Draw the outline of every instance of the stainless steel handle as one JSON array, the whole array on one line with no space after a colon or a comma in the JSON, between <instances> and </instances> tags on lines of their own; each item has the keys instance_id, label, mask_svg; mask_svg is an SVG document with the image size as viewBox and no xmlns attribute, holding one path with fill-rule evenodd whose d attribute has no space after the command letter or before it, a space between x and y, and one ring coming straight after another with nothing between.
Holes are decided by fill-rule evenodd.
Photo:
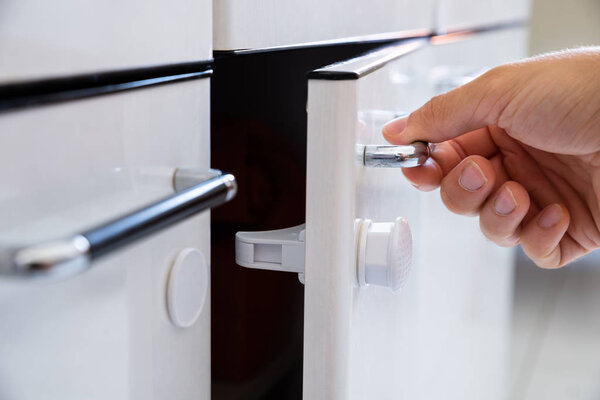
<instances>
[{"instance_id":1,"label":"stainless steel handle","mask_svg":"<svg viewBox=\"0 0 600 400\"><path fill-rule=\"evenodd\" d=\"M23 248L0 248L0 276L21 277L49 277L60 278L72 276L90 267L93 261L129 244L196 214L229 201L237 193L237 185L234 175L224 174L217 170L177 169L173 177L174 194L147 206L85 231L66 238L50 241Z\"/></svg>"},{"instance_id":2,"label":"stainless steel handle","mask_svg":"<svg viewBox=\"0 0 600 400\"><path fill-rule=\"evenodd\" d=\"M426 161L430 154L428 143L422 142L415 142L409 145L365 145L362 151L362 162L364 166L379 168L404 168L413 167L421 165Z\"/></svg>"}]
</instances>

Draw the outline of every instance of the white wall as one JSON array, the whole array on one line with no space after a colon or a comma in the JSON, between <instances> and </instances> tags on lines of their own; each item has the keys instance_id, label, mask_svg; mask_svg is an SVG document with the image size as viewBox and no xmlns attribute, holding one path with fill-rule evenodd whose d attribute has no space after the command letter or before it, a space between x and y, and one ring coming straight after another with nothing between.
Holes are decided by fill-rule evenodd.
<instances>
[{"instance_id":1,"label":"white wall","mask_svg":"<svg viewBox=\"0 0 600 400\"><path fill-rule=\"evenodd\" d=\"M586 45L595 45L600 46L600 0L533 0L530 29L530 54L534 55L545 52Z\"/></svg>"}]
</instances>

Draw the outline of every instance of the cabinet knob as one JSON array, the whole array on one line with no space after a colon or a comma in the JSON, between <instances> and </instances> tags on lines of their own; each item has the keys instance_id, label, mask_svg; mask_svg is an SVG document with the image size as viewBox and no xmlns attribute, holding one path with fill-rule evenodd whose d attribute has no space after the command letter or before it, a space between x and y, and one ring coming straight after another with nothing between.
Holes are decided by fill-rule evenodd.
<instances>
[{"instance_id":1,"label":"cabinet knob","mask_svg":"<svg viewBox=\"0 0 600 400\"><path fill-rule=\"evenodd\" d=\"M358 155L362 160L362 164L367 167L376 168L406 168L419 166L425 163L430 155L430 151L428 143L422 142L415 142L408 145L359 145Z\"/></svg>"},{"instance_id":2,"label":"cabinet knob","mask_svg":"<svg viewBox=\"0 0 600 400\"><path fill-rule=\"evenodd\" d=\"M407 280L410 272L412 261L412 239L409 226L406 220L398 217L393 223L374 223L369 219L357 220L357 277L360 286L375 285L388 287L394 291L399 290Z\"/></svg>"}]
</instances>

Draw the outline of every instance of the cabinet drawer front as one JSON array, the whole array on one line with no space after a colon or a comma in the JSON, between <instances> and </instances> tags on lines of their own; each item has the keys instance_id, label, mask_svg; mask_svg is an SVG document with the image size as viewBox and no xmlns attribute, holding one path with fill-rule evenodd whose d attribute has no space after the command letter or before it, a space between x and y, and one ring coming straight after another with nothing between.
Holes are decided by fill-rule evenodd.
<instances>
[{"instance_id":1,"label":"cabinet drawer front","mask_svg":"<svg viewBox=\"0 0 600 400\"><path fill-rule=\"evenodd\" d=\"M210 260L210 216L205 212L93 263L93 267L75 277L54 283L0 280L0 308L4 321L0 328L0 376L3 397L14 399L161 399L167 397L182 399L210 399L210 298L208 294L199 317L193 326L183 329L173 325L167 310L165 293L173 260L183 248L197 248ZM38 241L48 234L67 234L111 218L147 202L145 196L164 196L163 192L145 192L147 181L127 177L119 181L111 176L129 171L145 171L161 185L171 179L162 171L174 166L209 167L209 79L195 80L0 114L0 212L3 222L0 238L2 244L25 240ZM21 225L36 221L40 231L32 232ZM82 208L77 206L89 201L91 206Z\"/></svg>"},{"instance_id":2,"label":"cabinet drawer front","mask_svg":"<svg viewBox=\"0 0 600 400\"><path fill-rule=\"evenodd\" d=\"M460 37L437 37L429 41L407 41L354 60L313 71L309 78L306 229L304 380L304 398L353 399L376 398L438 398L457 399L504 398L504 379L506 375L506 338L512 282L511 251L495 247L479 231L477 221L453 215L444 208L437 194L418 192L404 179L400 169L368 168L357 162L357 145L385 143L381 135L381 126L396 114L410 112L438 93L464 82L484 69L523 55L525 31L516 29ZM357 252L354 228L355 218L369 219L375 222L392 222L398 217L404 217L411 227L413 240L413 270L405 286L397 292L381 286L361 286L357 276Z\"/></svg>"},{"instance_id":3,"label":"cabinet drawer front","mask_svg":"<svg viewBox=\"0 0 600 400\"><path fill-rule=\"evenodd\" d=\"M416 30L428 32L433 28L435 1L431 0L418 1L406 0L395 1L381 0L366 2L355 0L347 1L342 4L338 2L324 2L316 0L299 1L291 0L280 1L276 0L223 0L214 3L215 11L214 46L215 50L232 50L269 48L343 39L347 41L374 34Z\"/></svg>"},{"instance_id":4,"label":"cabinet drawer front","mask_svg":"<svg viewBox=\"0 0 600 400\"><path fill-rule=\"evenodd\" d=\"M137 0L81 1L74 0L32 1L9 0L2 3L0 15L0 51L3 56L0 60L0 83L119 69L211 59L212 55L212 6L209 0L190 1L186 0L165 1L161 0L141 1Z\"/></svg>"}]
</instances>

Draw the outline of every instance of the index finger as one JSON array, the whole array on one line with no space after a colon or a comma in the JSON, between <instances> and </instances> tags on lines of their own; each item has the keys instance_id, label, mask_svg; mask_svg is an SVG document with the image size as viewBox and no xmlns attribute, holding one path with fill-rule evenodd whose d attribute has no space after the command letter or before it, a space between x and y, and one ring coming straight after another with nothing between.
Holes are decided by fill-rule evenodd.
<instances>
[{"instance_id":1,"label":"index finger","mask_svg":"<svg viewBox=\"0 0 600 400\"><path fill-rule=\"evenodd\" d=\"M407 144L417 141L424 141L437 143L458 137L468 132L482 128L489 125L496 125L501 112L510 100L510 96L506 96L507 85L503 83L512 79L513 71L505 65L491 70L470 82L446 93L434 97L418 109L414 111L406 118L398 118L386 124L383 128L383 135L387 140L399 144Z\"/></svg>"}]
</instances>

